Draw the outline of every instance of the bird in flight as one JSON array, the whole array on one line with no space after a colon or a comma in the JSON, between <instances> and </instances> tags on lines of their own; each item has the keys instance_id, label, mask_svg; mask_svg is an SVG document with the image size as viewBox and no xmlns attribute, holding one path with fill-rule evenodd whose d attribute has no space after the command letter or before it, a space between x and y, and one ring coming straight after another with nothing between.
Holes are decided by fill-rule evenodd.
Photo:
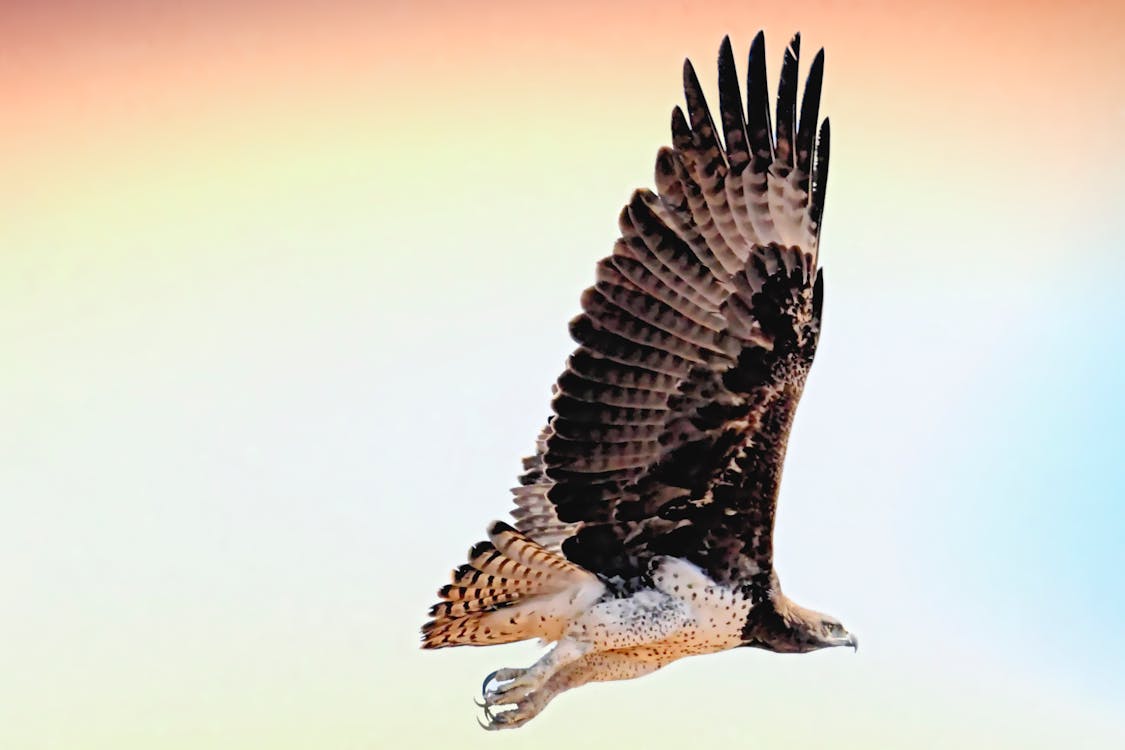
<instances>
[{"instance_id":1,"label":"bird in flight","mask_svg":"<svg viewBox=\"0 0 1125 750\"><path fill-rule=\"evenodd\" d=\"M501 668L484 679L482 694L486 729L517 728L536 716L559 693L590 682L637 678L685 656L748 646L787 654L838 646L857 647L857 639L835 618L800 606L784 595L773 562L772 528L790 426L817 348L824 283L818 259L829 155L829 122L817 123L825 57L821 49L811 63L798 110L799 34L785 48L772 125L763 34L759 32L749 50L745 111L729 37L723 40L718 57L719 120L714 121L690 61L684 62L685 109L673 109L672 144L656 154L655 190L637 189L619 216L620 239L596 268L596 283L581 295L582 313L569 323L576 346L555 386L550 417L515 489L514 524L495 522L442 589L422 632L423 648L498 644L537 638L555 646L529 668Z\"/></svg>"}]
</instances>

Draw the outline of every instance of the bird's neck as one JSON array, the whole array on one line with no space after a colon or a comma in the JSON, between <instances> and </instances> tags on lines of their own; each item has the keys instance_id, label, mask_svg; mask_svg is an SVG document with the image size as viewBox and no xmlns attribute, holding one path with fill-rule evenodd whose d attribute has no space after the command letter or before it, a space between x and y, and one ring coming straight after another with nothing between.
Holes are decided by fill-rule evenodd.
<instances>
[{"instance_id":1,"label":"bird's neck","mask_svg":"<svg viewBox=\"0 0 1125 750\"><path fill-rule=\"evenodd\" d=\"M784 653L798 653L810 650L811 640L810 635L812 627L820 618L820 613L798 605L781 592L778 586L771 591L769 598L753 609L750 614L743 632L744 645L761 648L772 651Z\"/></svg>"}]
</instances>

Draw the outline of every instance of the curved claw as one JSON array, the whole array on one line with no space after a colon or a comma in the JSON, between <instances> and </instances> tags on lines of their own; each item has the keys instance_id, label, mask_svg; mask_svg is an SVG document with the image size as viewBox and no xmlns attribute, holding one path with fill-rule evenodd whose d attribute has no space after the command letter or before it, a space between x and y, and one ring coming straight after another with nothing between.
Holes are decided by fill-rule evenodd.
<instances>
[{"instance_id":1,"label":"curved claw","mask_svg":"<svg viewBox=\"0 0 1125 750\"><path fill-rule=\"evenodd\" d=\"M476 717L478 724L484 729L488 731L495 731L501 728L502 723L502 715L494 715L486 705L483 710L487 723L481 721L479 717Z\"/></svg>"},{"instance_id":2,"label":"curved claw","mask_svg":"<svg viewBox=\"0 0 1125 750\"><path fill-rule=\"evenodd\" d=\"M487 724L481 721L479 717L476 717L478 724L483 728L490 731L495 729L495 717L488 704L474 700L474 703L483 710L484 716L488 723Z\"/></svg>"},{"instance_id":3,"label":"curved claw","mask_svg":"<svg viewBox=\"0 0 1125 750\"><path fill-rule=\"evenodd\" d=\"M487 697L487 689L489 684L497 674L498 674L499 670L494 670L485 677L482 683L481 688L481 693L482 697Z\"/></svg>"}]
</instances>

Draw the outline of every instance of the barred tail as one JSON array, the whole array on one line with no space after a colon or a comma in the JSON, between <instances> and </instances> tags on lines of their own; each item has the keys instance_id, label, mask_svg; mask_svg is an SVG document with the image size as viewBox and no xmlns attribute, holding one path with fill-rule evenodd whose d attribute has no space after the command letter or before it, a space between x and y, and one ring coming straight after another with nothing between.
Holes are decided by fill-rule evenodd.
<instances>
[{"instance_id":1,"label":"barred tail","mask_svg":"<svg viewBox=\"0 0 1125 750\"><path fill-rule=\"evenodd\" d=\"M588 607L604 593L605 587L595 575L543 547L503 522L495 522L488 530L489 541L478 543L469 551L469 562L453 571L453 582L439 589L440 601L430 609L432 619L422 627L422 647L428 649L462 645L489 645L535 638L551 641L559 639L569 620Z\"/></svg>"}]
</instances>

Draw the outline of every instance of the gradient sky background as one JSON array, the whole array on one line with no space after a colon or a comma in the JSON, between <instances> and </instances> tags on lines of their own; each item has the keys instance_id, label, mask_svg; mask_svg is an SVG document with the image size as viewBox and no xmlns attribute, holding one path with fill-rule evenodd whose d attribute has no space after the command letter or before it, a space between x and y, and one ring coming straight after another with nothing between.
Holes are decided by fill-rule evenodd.
<instances>
[{"instance_id":1,"label":"gradient sky background","mask_svg":"<svg viewBox=\"0 0 1125 750\"><path fill-rule=\"evenodd\" d=\"M1125 748L1125 450L1125 229L1120 218L1125 194L1125 14L1115 2L949 4L683 2L619 4L252 2L162 3L49 1L0 5L0 582L0 747L25 749L654 747L858 748ZM550 385L570 348L564 325L616 235L615 216L634 186L647 185L679 91L681 58L691 55L711 92L718 41L730 32L741 61L756 29L765 27L772 77L790 32L803 31L806 52L827 47L824 111L833 117L833 160L822 255L827 271L826 330L791 446L777 532L778 568L792 597L838 615L863 639L863 650L785 657L748 650L680 662L642 681L591 686L559 698L539 719L511 736L481 733L470 701L488 670L531 663L534 646L420 653L416 631L447 572L509 506L508 489L547 412Z\"/></svg>"}]
</instances>

